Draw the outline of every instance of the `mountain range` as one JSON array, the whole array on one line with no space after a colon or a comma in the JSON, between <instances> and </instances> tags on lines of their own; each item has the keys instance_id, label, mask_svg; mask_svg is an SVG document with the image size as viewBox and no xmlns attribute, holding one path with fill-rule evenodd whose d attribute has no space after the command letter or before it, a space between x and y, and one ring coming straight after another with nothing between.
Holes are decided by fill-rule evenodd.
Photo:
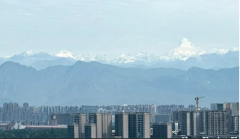
<instances>
[{"instance_id":1,"label":"mountain range","mask_svg":"<svg viewBox=\"0 0 240 139\"><path fill-rule=\"evenodd\" d=\"M239 51L230 51L225 54L215 54L217 53L209 54L204 54L200 56L196 57L190 57L186 60L180 60L178 59L170 61L159 59L146 53L140 53L136 55L126 55L124 54L119 57L115 59L105 58L98 55L96 56L92 55L92 58L89 53L84 55L87 57L83 57L79 60L68 57L59 57L45 53L40 53L28 56L25 56L25 53L19 54L6 59L0 57L0 64L5 63L3 62L9 61L16 62L27 66L32 67L38 70L44 69L48 67L59 65L73 65L76 61L80 61L89 62L94 61L99 62L105 64L109 64L122 67L143 68L142 69L163 67L168 68L176 68L184 70L187 70L192 67L195 66L206 69L214 69L229 68L234 67L239 65Z\"/></svg>"},{"instance_id":2,"label":"mountain range","mask_svg":"<svg viewBox=\"0 0 240 139\"><path fill-rule=\"evenodd\" d=\"M198 96L206 96L201 102L201 104L208 107L210 103L217 102L238 101L239 81L239 67L219 69L221 70L204 69L196 67L193 67L186 71L184 70L172 68L152 68L148 69L134 68L124 68L106 64L102 64L97 62L87 62L77 61L77 62L69 66L58 65L49 67L42 70L37 70L31 67L12 62L5 62L0 67L0 98L1 102L5 102L9 101L22 103L24 102L28 102L34 105L97 105L120 104L184 104L186 105L195 103L194 98Z\"/></svg>"},{"instance_id":3,"label":"mountain range","mask_svg":"<svg viewBox=\"0 0 240 139\"><path fill-rule=\"evenodd\" d=\"M239 83L239 51L222 49L209 53L191 44L187 39L183 39L179 47L172 49L167 55L159 56L147 53L129 54L123 54L115 58L102 54L97 55L88 53L78 54L67 51L61 51L56 54L51 54L44 52L36 53L29 51L6 58L0 58L0 103L11 101L20 103L29 102L35 105L89 105L126 104L182 104L186 105L190 104L194 104L194 98L198 96L207 96L201 101L206 108L211 103L215 102L238 101Z\"/></svg>"},{"instance_id":4,"label":"mountain range","mask_svg":"<svg viewBox=\"0 0 240 139\"><path fill-rule=\"evenodd\" d=\"M152 54L145 53L141 53L134 55L128 55L124 54L114 59L108 57L103 55L99 55L85 54L80 56L83 56L78 59L69 57L60 57L55 55L51 55L47 53L43 53L43 52L31 55L26 55L27 52L15 55L9 58L0 58L0 64L5 63L3 62L9 61L16 62L29 67L32 67L38 70L44 69L52 66L61 65L73 65L77 61L91 62L92 61L123 67L130 68L128 67L135 68L141 68L145 69L150 68L157 68L161 67L170 68L176 68L184 70L188 70L190 68L195 66L206 69L215 69L215 70L223 68L229 68L239 66L239 51L230 51L224 54L218 54L214 53L210 54L205 54L195 57L189 57L188 59L184 60L177 59L173 60L165 60L155 56ZM71 53L66 51L65 51L67 53Z\"/></svg>"},{"instance_id":5,"label":"mountain range","mask_svg":"<svg viewBox=\"0 0 240 139\"><path fill-rule=\"evenodd\" d=\"M3 62L9 61L16 62L29 67L32 67L38 70L44 69L52 66L61 65L73 65L77 61L91 62L92 61L100 62L100 63L113 65L123 67L141 68L145 69L150 68L157 68L161 67L170 68L176 68L184 70L188 70L190 68L195 66L206 69L214 69L229 68L239 66L239 51L222 49L216 50L212 53L208 53L200 48L192 45L185 37L181 42L180 46L173 49L166 55L158 56L154 54L145 53L131 54L122 54L114 58L108 56L104 54L92 54L88 53L78 54L69 52L65 50L60 52L56 54L49 54L45 52L35 53L33 51L29 51L18 54L8 58L0 58L0 64L5 63Z\"/></svg>"}]
</instances>

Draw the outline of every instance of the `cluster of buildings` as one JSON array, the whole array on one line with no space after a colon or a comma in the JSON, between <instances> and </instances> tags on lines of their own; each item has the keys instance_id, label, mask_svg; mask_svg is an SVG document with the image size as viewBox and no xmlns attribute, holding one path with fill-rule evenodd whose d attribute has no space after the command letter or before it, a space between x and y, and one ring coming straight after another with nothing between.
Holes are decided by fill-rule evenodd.
<instances>
[{"instance_id":1,"label":"cluster of buildings","mask_svg":"<svg viewBox=\"0 0 240 139\"><path fill-rule=\"evenodd\" d=\"M216 137L220 135L225 136L223 135L239 134L239 104L238 102L236 103L217 103L211 104L211 108L210 110L190 111L176 111L172 113L172 122L174 123L178 123L180 131L179 129L180 134L188 136L211 136Z\"/></svg>"},{"instance_id":2,"label":"cluster of buildings","mask_svg":"<svg viewBox=\"0 0 240 139\"><path fill-rule=\"evenodd\" d=\"M125 111L126 112L147 112L154 116L157 115L168 115L168 116L173 112L171 111L182 110L190 110L190 109L193 105L189 105L186 109L183 105L122 105L124 106L120 105L98 106L88 106L84 105L80 106L41 106L39 107L31 106L27 103L23 103L22 107L17 103L13 103L9 102L11 103L4 103L2 108L1 106L0 109L0 121L10 121L21 122L21 124L26 125L49 125L50 119L50 115L54 113L61 114L67 114L82 113L86 113L88 117L89 112L90 113L110 113L114 115L117 112ZM156 117L152 117L153 120Z\"/></svg>"},{"instance_id":3,"label":"cluster of buildings","mask_svg":"<svg viewBox=\"0 0 240 139\"><path fill-rule=\"evenodd\" d=\"M4 103L2 108L0 106L0 121L4 122L9 122L8 127L18 122L18 127L23 125L27 128L68 128L69 138L165 138L210 137L216 138L220 136L227 137L238 136L239 130L239 102L234 103L217 103L211 104L210 109L206 108L199 108L197 111L195 105L189 105L188 107L184 107L184 105L129 105L89 106L45 106L37 107L29 106L28 102L20 106L16 103ZM1 127L1 122L0 123L0 129Z\"/></svg>"},{"instance_id":4,"label":"cluster of buildings","mask_svg":"<svg viewBox=\"0 0 240 139\"><path fill-rule=\"evenodd\" d=\"M130 113L120 112L122 113L116 113L115 116L115 130L112 130L112 114L104 113L90 113L87 121L86 114L74 114L74 120L73 124L68 125L69 138L122 138L150 138L151 134L150 127L150 115L151 114L142 112Z\"/></svg>"}]
</instances>

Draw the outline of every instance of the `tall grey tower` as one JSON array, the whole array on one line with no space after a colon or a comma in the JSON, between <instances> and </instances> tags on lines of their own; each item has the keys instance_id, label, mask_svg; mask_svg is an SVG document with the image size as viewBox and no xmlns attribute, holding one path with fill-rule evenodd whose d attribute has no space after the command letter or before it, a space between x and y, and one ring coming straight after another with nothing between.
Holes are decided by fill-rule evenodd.
<instances>
[{"instance_id":1,"label":"tall grey tower","mask_svg":"<svg viewBox=\"0 0 240 139\"><path fill-rule=\"evenodd\" d=\"M128 122L129 126L129 138L150 138L150 115L151 114L142 112L138 112L136 113L130 113L129 116L129 124Z\"/></svg>"},{"instance_id":2,"label":"tall grey tower","mask_svg":"<svg viewBox=\"0 0 240 139\"><path fill-rule=\"evenodd\" d=\"M85 136L85 124L87 123L86 118L86 114L74 114L74 123L77 124L78 124L79 136L79 138L84 138Z\"/></svg>"},{"instance_id":3,"label":"tall grey tower","mask_svg":"<svg viewBox=\"0 0 240 139\"><path fill-rule=\"evenodd\" d=\"M197 120L196 116L197 116L195 111L189 111L183 110L181 111L173 112L173 122L178 122L180 125L180 127L182 135L186 135L188 136L193 135L197 135L197 126L196 121L197 123L196 118Z\"/></svg>"},{"instance_id":4,"label":"tall grey tower","mask_svg":"<svg viewBox=\"0 0 240 139\"><path fill-rule=\"evenodd\" d=\"M112 134L112 116L111 114L107 114L93 113L89 113L89 123L94 124L96 124L96 132L97 138L110 138Z\"/></svg>"},{"instance_id":5,"label":"tall grey tower","mask_svg":"<svg viewBox=\"0 0 240 139\"><path fill-rule=\"evenodd\" d=\"M89 113L89 123L92 124L96 124L96 137L98 138L102 138L102 115L97 113Z\"/></svg>"},{"instance_id":6,"label":"tall grey tower","mask_svg":"<svg viewBox=\"0 0 240 139\"><path fill-rule=\"evenodd\" d=\"M68 127L68 138L79 138L79 133L78 124L69 124Z\"/></svg>"},{"instance_id":7,"label":"tall grey tower","mask_svg":"<svg viewBox=\"0 0 240 139\"><path fill-rule=\"evenodd\" d=\"M128 126L128 114L123 112L119 113L116 113L115 116L115 136L118 136L122 138L128 138L128 129L129 131Z\"/></svg>"}]
</instances>

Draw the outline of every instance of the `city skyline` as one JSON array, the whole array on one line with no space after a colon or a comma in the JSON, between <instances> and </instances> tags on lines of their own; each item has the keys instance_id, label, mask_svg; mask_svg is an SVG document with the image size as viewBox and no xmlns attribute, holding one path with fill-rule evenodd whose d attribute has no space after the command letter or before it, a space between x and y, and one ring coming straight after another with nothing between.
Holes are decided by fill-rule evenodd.
<instances>
[{"instance_id":1,"label":"city skyline","mask_svg":"<svg viewBox=\"0 0 240 139\"><path fill-rule=\"evenodd\" d=\"M107 138L111 137L124 138L178 138L179 136L184 137L198 138L203 136L207 137L236 137L239 132L239 102L231 102L225 103L219 102L221 103L211 103L211 108L203 108L197 111L194 105L187 106L186 109L184 105L129 105L121 106L117 105L105 106L67 106L63 107L59 106L48 106L34 107L26 103L21 106L16 103L4 103L2 108L0 106L0 114L1 128L8 131L16 129L20 132L35 129L34 132L39 133L38 129L64 129L68 131L69 138L82 138L86 137L91 138ZM5 131L1 131L1 133L5 133Z\"/></svg>"},{"instance_id":2,"label":"city skyline","mask_svg":"<svg viewBox=\"0 0 240 139\"><path fill-rule=\"evenodd\" d=\"M194 2L190 0L177 1L166 0L158 1L140 0L122 1L118 0L114 1L110 0L99 1L93 0L73 1L53 0L44 2L37 0L30 1L24 0L20 1L16 0L11 1L3 0L0 4L0 50L0 75L0 83L0 100L4 101L33 102L37 105L44 104L56 104L60 105L71 104L109 104L125 102L129 104L150 103L161 104L177 102L184 105L187 101L192 102L195 97L204 95L203 104L209 105L211 98L216 97L216 101L238 101L239 81L235 75L239 75L238 14L238 0L229 1L225 0L203 1L198 0ZM97 100L94 102L87 102L91 99Z\"/></svg>"},{"instance_id":3,"label":"city skyline","mask_svg":"<svg viewBox=\"0 0 240 139\"><path fill-rule=\"evenodd\" d=\"M239 138L239 20L239 0L180 0L69 0L0 0L0 138Z\"/></svg>"}]
</instances>

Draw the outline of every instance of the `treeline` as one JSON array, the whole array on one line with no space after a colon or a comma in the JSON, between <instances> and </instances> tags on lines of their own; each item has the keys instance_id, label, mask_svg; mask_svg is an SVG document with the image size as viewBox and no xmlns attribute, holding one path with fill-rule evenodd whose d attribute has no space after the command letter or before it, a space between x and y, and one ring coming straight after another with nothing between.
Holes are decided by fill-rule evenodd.
<instances>
[{"instance_id":1,"label":"treeline","mask_svg":"<svg viewBox=\"0 0 240 139\"><path fill-rule=\"evenodd\" d=\"M0 138L68 138L68 133L67 129L22 129L20 130L8 130L10 131L4 130L6 131L0 130Z\"/></svg>"}]
</instances>

